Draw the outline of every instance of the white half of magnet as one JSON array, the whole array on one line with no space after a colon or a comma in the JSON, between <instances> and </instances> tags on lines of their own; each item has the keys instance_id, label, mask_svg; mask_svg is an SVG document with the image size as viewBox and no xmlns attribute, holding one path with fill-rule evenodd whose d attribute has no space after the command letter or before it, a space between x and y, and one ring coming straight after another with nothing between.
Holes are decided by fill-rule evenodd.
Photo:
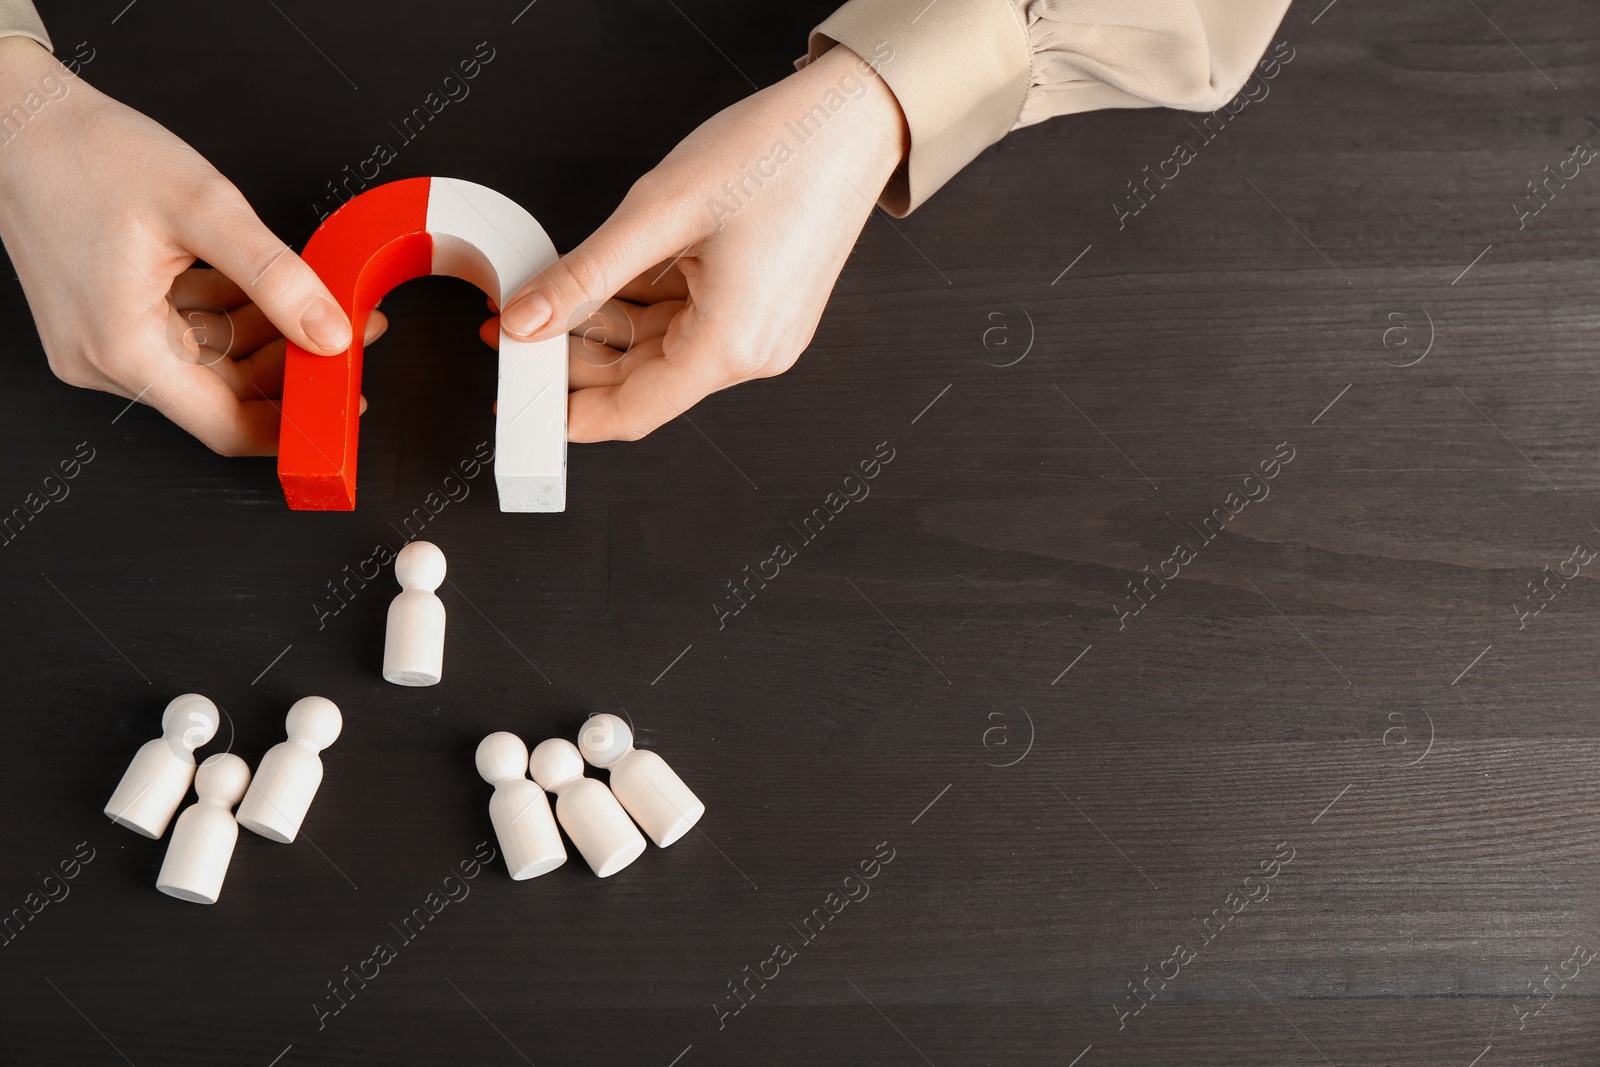
<instances>
[{"instance_id":1,"label":"white half of magnet","mask_svg":"<svg viewBox=\"0 0 1600 1067\"><path fill-rule=\"evenodd\" d=\"M496 428L495 475L501 512L556 512L564 510L567 448L567 334L536 342L519 341L500 333ZM433 274L464 278L492 296L500 307L559 257L546 232L526 209L502 194L481 185L457 179L434 177L431 181L426 228L433 240Z\"/></svg>"}]
</instances>

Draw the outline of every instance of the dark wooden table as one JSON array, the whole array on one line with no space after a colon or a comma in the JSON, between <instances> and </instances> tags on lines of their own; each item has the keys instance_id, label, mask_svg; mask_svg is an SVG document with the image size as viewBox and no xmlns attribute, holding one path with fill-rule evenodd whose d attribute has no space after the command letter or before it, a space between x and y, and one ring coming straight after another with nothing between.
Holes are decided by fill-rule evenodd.
<instances>
[{"instance_id":1,"label":"dark wooden table","mask_svg":"<svg viewBox=\"0 0 1600 1067\"><path fill-rule=\"evenodd\" d=\"M0 507L10 510L85 443L93 462L0 553L7 707L0 744L0 912L21 907L60 863L93 856L0 951L0 1062L23 1064L1081 1064L1586 1065L1600 1048L1599 866L1594 566L1563 582L1578 546L1600 546L1596 347L1600 177L1585 169L1520 230L1513 204L1595 130L1600 14L1582 2L1383 5L1296 6L1281 31L1295 58L1120 229L1130 183L1196 135L1180 112L1103 112L1032 127L990 150L911 219L870 221L809 351L790 374L721 393L641 443L574 447L564 515L501 515L488 474L411 526L450 555L445 683L412 692L379 679L387 575L318 624L334 583L399 529L492 432L493 356L474 338L483 300L460 282L412 282L388 300L395 327L369 358L358 511L290 514L269 461L218 459L149 410L52 379L17 285L4 286ZM90 41L89 80L173 127L235 179L286 241L304 242L322 189L485 40L497 58L393 163L389 176L452 174L499 188L528 206L566 249L602 220L633 179L706 115L783 74L826 4L600 3L202 5L111 3L47 12L62 50ZM300 695L332 697L346 717L301 842L285 847L243 834L218 906L187 906L152 888L165 847L110 825L100 808L169 698L192 689L216 698L229 718L214 744L257 762ZM469 882L445 881L492 833L472 750L487 731L566 736L598 710L626 714L709 805L699 832L602 883L577 863L525 884L490 862ZM782 541L798 555L721 629L716 606ZM880 449L894 459L807 543L796 529ZM453 883L468 890L407 937L402 922ZM382 942L394 955L364 987L348 979Z\"/></svg>"}]
</instances>

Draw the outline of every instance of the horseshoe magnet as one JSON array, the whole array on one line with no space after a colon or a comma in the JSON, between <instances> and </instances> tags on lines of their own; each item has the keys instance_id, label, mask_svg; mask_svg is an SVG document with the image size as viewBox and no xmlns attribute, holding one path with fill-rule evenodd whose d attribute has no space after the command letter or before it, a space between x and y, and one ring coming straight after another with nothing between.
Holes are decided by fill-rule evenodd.
<instances>
[{"instance_id":1,"label":"horseshoe magnet","mask_svg":"<svg viewBox=\"0 0 1600 1067\"><path fill-rule=\"evenodd\" d=\"M317 272L351 320L354 341L347 352L325 358L288 343L285 367L278 473L289 507L296 510L354 510L355 503L363 333L370 311L387 292L404 281L426 275L445 275L470 281L504 306L515 293L558 258L550 239L532 215L512 200L486 187L457 179L436 177L399 180L364 191L324 220L305 247L302 258ZM500 333L495 446L495 482L502 512L552 512L565 510L567 343L565 335L538 342L520 342Z\"/></svg>"}]
</instances>

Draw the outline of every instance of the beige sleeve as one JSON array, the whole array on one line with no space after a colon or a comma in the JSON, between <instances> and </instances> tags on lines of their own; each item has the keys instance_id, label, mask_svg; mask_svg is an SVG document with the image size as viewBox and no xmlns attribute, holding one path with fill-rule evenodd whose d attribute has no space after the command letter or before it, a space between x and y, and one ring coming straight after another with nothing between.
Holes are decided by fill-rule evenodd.
<instances>
[{"instance_id":1,"label":"beige sleeve","mask_svg":"<svg viewBox=\"0 0 1600 1067\"><path fill-rule=\"evenodd\" d=\"M883 194L882 205L896 216L911 212L981 152L1011 130L1056 116L1106 108L1172 107L1195 111L1213 111L1232 98L1246 82L1288 7L1289 0L851 0L812 31L806 63L839 42L872 62L898 99L909 125L911 146L908 157Z\"/></svg>"},{"instance_id":2,"label":"beige sleeve","mask_svg":"<svg viewBox=\"0 0 1600 1067\"><path fill-rule=\"evenodd\" d=\"M15 36L23 36L33 39L48 49L54 49L43 23L30 0L0 0L0 37Z\"/></svg>"}]
</instances>

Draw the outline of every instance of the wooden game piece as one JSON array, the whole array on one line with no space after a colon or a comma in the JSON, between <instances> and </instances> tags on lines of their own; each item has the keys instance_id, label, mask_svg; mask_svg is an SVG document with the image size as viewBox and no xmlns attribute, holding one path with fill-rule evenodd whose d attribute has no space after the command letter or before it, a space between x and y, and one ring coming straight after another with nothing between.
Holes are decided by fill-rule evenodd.
<instances>
[{"instance_id":1,"label":"wooden game piece","mask_svg":"<svg viewBox=\"0 0 1600 1067\"><path fill-rule=\"evenodd\" d=\"M544 230L525 209L493 190L455 178L413 178L374 187L351 199L321 223L301 257L316 270L351 319L354 337L350 350L333 358L307 353L290 341L286 353L278 472L290 507L299 510L349 510L354 509L364 324L381 296L403 281L428 274L460 277L480 287L501 306L558 257ZM561 511L565 502L567 340L564 334L541 342L519 342L500 334L495 468L501 511Z\"/></svg>"},{"instance_id":2,"label":"wooden game piece","mask_svg":"<svg viewBox=\"0 0 1600 1067\"><path fill-rule=\"evenodd\" d=\"M291 707L286 719L287 740L276 745L264 756L238 809L238 825L272 840L288 844L294 840L320 784L324 770L319 753L337 739L343 725L338 706L326 698L311 695L298 701Z\"/></svg>"},{"instance_id":3,"label":"wooden game piece","mask_svg":"<svg viewBox=\"0 0 1600 1067\"><path fill-rule=\"evenodd\" d=\"M103 811L115 822L151 839L160 839L186 795L194 778L196 766L193 751L214 737L220 721L219 712L214 703L201 694L180 695L169 703L162 716L163 737L146 742L138 751Z\"/></svg>"},{"instance_id":4,"label":"wooden game piece","mask_svg":"<svg viewBox=\"0 0 1600 1067\"><path fill-rule=\"evenodd\" d=\"M659 847L667 847L685 835L704 814L705 806L656 752L634 748L632 731L627 722L613 714L593 715L580 730L579 748L587 762L594 766L610 770L610 789L624 808Z\"/></svg>"},{"instance_id":5,"label":"wooden game piece","mask_svg":"<svg viewBox=\"0 0 1600 1067\"><path fill-rule=\"evenodd\" d=\"M481 777L496 787L489 806L491 820L511 878L515 880L532 879L565 863L568 857L544 790L528 779L529 754L525 742L509 732L496 732L485 737L476 751L476 767Z\"/></svg>"},{"instance_id":6,"label":"wooden game piece","mask_svg":"<svg viewBox=\"0 0 1600 1067\"><path fill-rule=\"evenodd\" d=\"M217 902L238 837L238 827L232 811L244 795L250 780L249 766L236 754L222 753L207 758L199 767L194 780L198 801L179 816L156 882L157 890L183 900L205 904Z\"/></svg>"},{"instance_id":7,"label":"wooden game piece","mask_svg":"<svg viewBox=\"0 0 1600 1067\"><path fill-rule=\"evenodd\" d=\"M583 776L584 762L575 745L563 738L552 738L541 743L533 750L529 765L533 780L543 789L557 794L555 813L562 827L597 876L609 877L632 863L647 847L646 842L609 789L598 780Z\"/></svg>"},{"instance_id":8,"label":"wooden game piece","mask_svg":"<svg viewBox=\"0 0 1600 1067\"><path fill-rule=\"evenodd\" d=\"M442 551L428 541L414 541L402 548L395 557L394 570L402 591L391 604L387 617L383 677L389 682L406 686L430 686L441 680L446 613L443 603L435 592L446 576L446 561Z\"/></svg>"}]
</instances>

